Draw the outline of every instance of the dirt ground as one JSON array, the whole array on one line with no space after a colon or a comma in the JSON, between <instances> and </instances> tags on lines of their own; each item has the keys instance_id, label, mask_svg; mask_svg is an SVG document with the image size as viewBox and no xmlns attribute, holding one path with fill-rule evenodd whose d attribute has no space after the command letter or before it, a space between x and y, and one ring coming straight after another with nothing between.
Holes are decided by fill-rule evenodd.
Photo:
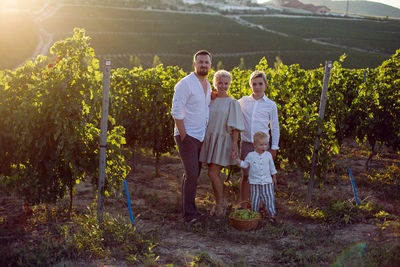
<instances>
[{"instance_id":1,"label":"dirt ground","mask_svg":"<svg viewBox=\"0 0 400 267\"><path fill-rule=\"evenodd\" d=\"M190 226L182 222L180 207L180 189L183 171L183 167L177 154L166 155L161 158L160 176L154 177L154 159L150 154L142 151L136 153L135 162L129 161L133 168L127 178L130 197L137 230L143 233L156 234L159 241L154 250L159 257L158 263L161 267L170 264L177 266L192 266L195 261L202 257L207 263L201 266L259 266L283 266L276 258L285 254L285 247L303 248L301 244L306 244L308 252L299 251L300 255L314 253L310 248L310 242L323 242L325 234L327 244L312 244L311 249L318 248L315 253L331 253L327 260L318 262L318 266L328 266L340 258L341 252L358 244L383 243L400 237L399 230L388 229L384 230L375 222L366 221L342 225L331 225L302 218L294 208L304 201L307 191L307 185L296 171L280 170L278 174L278 186L276 190L276 203L279 226L272 226L264 219L256 230L247 232L234 229L230 224L228 214L237 207L239 187L239 173L235 172L226 184L225 193L228 203L227 215L223 218L215 218L209 215L209 211L213 204L212 188L207 175L207 168L203 167L198 183L198 189L196 201L198 208L204 215L198 225ZM16 201L12 197L2 196L0 200L0 216L13 211L14 216L8 216L7 220L0 221L0 235L3 240L7 237L7 230L21 223L26 215L22 209L22 202ZM349 179L341 179L333 185L326 184L322 187L315 186L312 199L319 202L331 201L336 195L354 197ZM124 187L105 202L105 212L129 218L129 213ZM94 191L90 183L77 185L74 203L74 210L86 210L94 201ZM361 201L372 198L384 204L388 211L400 216L400 203L375 198L372 192L364 188L359 188L359 197ZM347 163L351 162L355 177L364 170L365 157L361 155L357 160L346 158L342 159ZM126 266L126 263L118 261L96 262L91 266ZM381 159L374 162L376 168L383 166L382 161L391 159ZM399 158L393 160L398 164Z\"/></svg>"},{"instance_id":2,"label":"dirt ground","mask_svg":"<svg viewBox=\"0 0 400 267\"><path fill-rule=\"evenodd\" d=\"M203 166L199 181L196 201L198 208L204 215L199 226L188 226L183 223L180 210L180 191L183 169L179 156L175 154L161 157L160 177L154 177L154 160L149 154L137 153L135 165L127 179L133 212L136 219L135 224L139 231L151 233L156 232L160 237L160 241L155 251L160 256L159 261L160 265L173 263L179 266L187 265L200 255L208 255L211 262L221 264L225 266L280 266L273 258L277 243L294 242L303 242L296 237L285 236L278 242L265 242L265 229L271 227L267 221L262 221L257 230L246 232L235 230L230 224L228 217L229 213L237 207L240 173L234 173L225 189L225 195L229 202L227 214L224 218L218 219L208 215L213 203L212 188L207 175L207 167ZM299 183L298 173L281 170L278 176L278 184L276 201L278 217L281 229L287 227L291 229L310 229L311 232L318 227L329 228L329 237L336 244L344 245L343 250L356 244L376 241L381 242L398 237L392 231L382 232L375 223L366 222L344 225L336 227L310 221L295 216L290 208L290 201L285 197L290 192L297 190L301 191L298 196L305 197L307 190L307 184L303 182ZM330 200L335 197L335 190L346 195L350 199L354 197L349 179L339 182L333 190L330 185L314 189L313 197L319 201L324 201L324 197ZM108 200L105 205L105 211L115 214L121 214L129 219L125 191L121 191L118 197ZM92 189L83 187L78 190L77 198L89 201L74 201L84 208L92 199L86 194ZM364 171L365 158L361 157L352 163L354 176ZM371 193L359 188L359 199L363 200L373 197ZM400 208L397 202L387 206L388 210L399 214ZM373 161L374 168L379 168L385 159ZM321 262L320 266L329 266L329 262ZM257 240L260 235L263 239Z\"/></svg>"}]
</instances>

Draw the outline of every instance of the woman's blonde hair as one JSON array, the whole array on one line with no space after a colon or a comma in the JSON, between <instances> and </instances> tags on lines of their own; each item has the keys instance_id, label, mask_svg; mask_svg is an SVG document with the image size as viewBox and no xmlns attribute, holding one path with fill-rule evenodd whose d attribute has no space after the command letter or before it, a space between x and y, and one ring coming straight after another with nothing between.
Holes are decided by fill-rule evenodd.
<instances>
[{"instance_id":1,"label":"woman's blonde hair","mask_svg":"<svg viewBox=\"0 0 400 267\"><path fill-rule=\"evenodd\" d=\"M216 72L215 73L213 77L213 84L216 89L216 84L219 78L224 77L225 77L229 78L230 84L232 81L232 76L228 71L224 70L219 70Z\"/></svg>"},{"instance_id":2,"label":"woman's blonde hair","mask_svg":"<svg viewBox=\"0 0 400 267\"><path fill-rule=\"evenodd\" d=\"M262 71L257 71L259 70L255 71L250 75L249 84L251 87L252 80L256 78L262 77L266 85L267 85L267 78L264 72Z\"/></svg>"}]
</instances>

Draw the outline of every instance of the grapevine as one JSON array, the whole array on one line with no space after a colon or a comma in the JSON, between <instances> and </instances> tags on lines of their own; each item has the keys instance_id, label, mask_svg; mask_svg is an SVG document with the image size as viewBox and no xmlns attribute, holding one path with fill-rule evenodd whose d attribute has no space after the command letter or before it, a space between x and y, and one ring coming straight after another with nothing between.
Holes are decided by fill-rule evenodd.
<instances>
[{"instance_id":1,"label":"grapevine","mask_svg":"<svg viewBox=\"0 0 400 267\"><path fill-rule=\"evenodd\" d=\"M0 71L0 144L0 184L20 194L29 203L56 202L70 192L71 204L75 184L90 179L94 186L97 182L98 149L102 75L89 38L83 29L76 29L73 36L58 42L51 48L49 57L40 56L14 71L6 70ZM400 147L400 49L376 69L346 69L341 66L345 56L334 63L329 86L327 108L324 121L316 174L323 180L331 159L338 151L345 138L352 138L361 143L368 142L373 156L377 144L384 145L398 152ZM159 159L161 155L175 149L173 134L174 124L170 112L175 84L187 74L180 67L159 65L148 69L137 67L132 69L120 68L111 71L109 130L108 137L106 195L118 188L129 171L123 151L123 145L150 149L156 159L156 174L159 174ZM305 174L309 171L317 125L319 101L322 87L323 69L305 70L298 65L285 65L279 61L271 68L264 57L255 68L266 73L268 81L266 96L277 103L280 126L280 148L276 164L285 159ZM236 99L252 94L247 81L252 70L235 67L231 72L233 79L230 89L231 96ZM211 82L214 70L208 75Z\"/></svg>"}]
</instances>

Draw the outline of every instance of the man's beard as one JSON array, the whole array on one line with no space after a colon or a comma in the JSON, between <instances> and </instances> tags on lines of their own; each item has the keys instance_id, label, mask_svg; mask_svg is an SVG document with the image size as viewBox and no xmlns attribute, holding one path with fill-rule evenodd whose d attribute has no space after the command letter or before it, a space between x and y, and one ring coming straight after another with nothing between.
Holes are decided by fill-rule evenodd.
<instances>
[{"instance_id":1,"label":"man's beard","mask_svg":"<svg viewBox=\"0 0 400 267\"><path fill-rule=\"evenodd\" d=\"M196 70L196 74L201 75L199 76L204 76L208 75L209 71L209 69L205 68L201 68Z\"/></svg>"}]
</instances>

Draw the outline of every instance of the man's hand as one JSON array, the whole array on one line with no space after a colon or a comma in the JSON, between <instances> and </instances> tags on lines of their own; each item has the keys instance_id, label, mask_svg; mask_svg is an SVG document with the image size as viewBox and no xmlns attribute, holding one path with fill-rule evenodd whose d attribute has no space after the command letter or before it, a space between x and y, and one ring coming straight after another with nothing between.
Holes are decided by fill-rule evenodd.
<instances>
[{"instance_id":1,"label":"man's hand","mask_svg":"<svg viewBox=\"0 0 400 267\"><path fill-rule=\"evenodd\" d=\"M185 138L187 134L186 133L184 134L180 134L180 137L182 143Z\"/></svg>"},{"instance_id":2,"label":"man's hand","mask_svg":"<svg viewBox=\"0 0 400 267\"><path fill-rule=\"evenodd\" d=\"M277 150L275 150L269 149L268 151L270 152L273 158L274 159L275 159L277 154Z\"/></svg>"},{"instance_id":3,"label":"man's hand","mask_svg":"<svg viewBox=\"0 0 400 267\"><path fill-rule=\"evenodd\" d=\"M176 125L179 133L181 142L183 141L186 136L186 132L184 124L184 120L183 119L179 120L181 119L174 119Z\"/></svg>"}]
</instances>

